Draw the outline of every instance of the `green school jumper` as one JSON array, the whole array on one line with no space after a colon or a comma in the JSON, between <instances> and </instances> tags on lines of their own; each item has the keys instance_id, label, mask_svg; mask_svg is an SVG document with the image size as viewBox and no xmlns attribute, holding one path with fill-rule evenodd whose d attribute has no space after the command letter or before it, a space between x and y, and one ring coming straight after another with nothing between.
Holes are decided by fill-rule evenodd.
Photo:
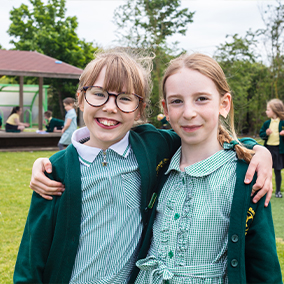
<instances>
[{"instance_id":1,"label":"green school jumper","mask_svg":"<svg viewBox=\"0 0 284 284\"><path fill-rule=\"evenodd\" d=\"M69 283L78 247L80 233L81 215L81 187L80 166L77 152L73 145L69 145L67 149L57 153L50 158L53 166L53 173L47 176L55 180L61 181L65 186L65 190L61 197L54 196L52 201L46 200L34 192L32 198L31 205L17 259L14 275L14 283ZM180 145L180 138L172 131L158 130L151 125L141 125L130 131L129 140L137 160L141 177L141 210L143 225L142 240L138 259L146 257L150 244L155 213L156 196L160 189L156 185L163 185L164 174L171 158ZM138 267L134 268L129 283L133 283L139 271ZM251 139L246 139L242 141L251 148L257 143Z\"/></svg>"},{"instance_id":2,"label":"green school jumper","mask_svg":"<svg viewBox=\"0 0 284 284\"><path fill-rule=\"evenodd\" d=\"M55 127L57 127L57 129L62 129L64 125L64 121L60 119L52 118L48 124L46 126L46 132L53 132Z\"/></svg>"}]
</instances>

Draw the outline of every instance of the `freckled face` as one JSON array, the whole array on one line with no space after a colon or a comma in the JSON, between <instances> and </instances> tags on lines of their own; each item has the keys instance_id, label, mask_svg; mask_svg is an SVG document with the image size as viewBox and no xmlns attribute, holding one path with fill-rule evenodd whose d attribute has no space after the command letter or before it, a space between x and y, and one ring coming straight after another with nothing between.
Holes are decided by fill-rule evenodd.
<instances>
[{"instance_id":1,"label":"freckled face","mask_svg":"<svg viewBox=\"0 0 284 284\"><path fill-rule=\"evenodd\" d=\"M139 108L135 111L131 113L124 113L118 109L116 105L114 96L110 96L108 102L102 106L98 107L93 107L88 104L85 99L80 108L83 112L84 121L86 125L90 132L90 140L86 143L87 145L103 149L107 149L112 145L120 141L132 127L135 121L139 119L140 115ZM103 87L106 69L105 66L100 73L97 79L92 85L97 86ZM117 92L113 90L107 90L111 93L117 94Z\"/></svg>"},{"instance_id":2,"label":"freckled face","mask_svg":"<svg viewBox=\"0 0 284 284\"><path fill-rule=\"evenodd\" d=\"M180 137L182 141L182 145L199 145L202 147L209 147L217 143L217 135L219 115L221 103L220 95L213 81L209 78L197 71L186 68L182 68L176 73L167 78L165 85L166 95L166 102L163 103L165 113L170 121L171 126Z\"/></svg>"}]
</instances>

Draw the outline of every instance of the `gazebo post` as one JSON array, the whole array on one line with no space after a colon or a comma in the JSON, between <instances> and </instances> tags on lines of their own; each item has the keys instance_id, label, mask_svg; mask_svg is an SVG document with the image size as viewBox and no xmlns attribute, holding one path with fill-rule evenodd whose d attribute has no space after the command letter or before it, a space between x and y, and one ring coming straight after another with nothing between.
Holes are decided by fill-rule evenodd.
<instances>
[{"instance_id":1,"label":"gazebo post","mask_svg":"<svg viewBox=\"0 0 284 284\"><path fill-rule=\"evenodd\" d=\"M39 102L38 109L39 107L38 116L38 129L41 130L42 130L43 118L43 110L42 112L43 104L43 77L39 77Z\"/></svg>"},{"instance_id":2,"label":"gazebo post","mask_svg":"<svg viewBox=\"0 0 284 284\"><path fill-rule=\"evenodd\" d=\"M19 92L19 105L22 110L22 114L20 116L20 120L23 121L24 113L23 104L24 106L23 99L23 85L24 83L23 76L19 76L20 87Z\"/></svg>"}]
</instances>

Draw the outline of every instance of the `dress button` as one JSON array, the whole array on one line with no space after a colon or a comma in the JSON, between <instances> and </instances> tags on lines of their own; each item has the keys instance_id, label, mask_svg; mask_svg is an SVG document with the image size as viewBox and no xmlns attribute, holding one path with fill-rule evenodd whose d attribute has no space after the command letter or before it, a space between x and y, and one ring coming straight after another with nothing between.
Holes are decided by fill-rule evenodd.
<instances>
[{"instance_id":1,"label":"dress button","mask_svg":"<svg viewBox=\"0 0 284 284\"><path fill-rule=\"evenodd\" d=\"M177 212L174 216L175 221L176 220L179 219L180 216Z\"/></svg>"},{"instance_id":2,"label":"dress button","mask_svg":"<svg viewBox=\"0 0 284 284\"><path fill-rule=\"evenodd\" d=\"M174 255L174 254L171 250L168 254L171 259Z\"/></svg>"},{"instance_id":3,"label":"dress button","mask_svg":"<svg viewBox=\"0 0 284 284\"><path fill-rule=\"evenodd\" d=\"M238 262L237 259L232 259L231 264L232 267L237 267L238 266Z\"/></svg>"},{"instance_id":4,"label":"dress button","mask_svg":"<svg viewBox=\"0 0 284 284\"><path fill-rule=\"evenodd\" d=\"M232 235L231 239L233 243L234 241L234 243L238 242L239 238L238 239L238 235L234 234L235 235Z\"/></svg>"}]
</instances>

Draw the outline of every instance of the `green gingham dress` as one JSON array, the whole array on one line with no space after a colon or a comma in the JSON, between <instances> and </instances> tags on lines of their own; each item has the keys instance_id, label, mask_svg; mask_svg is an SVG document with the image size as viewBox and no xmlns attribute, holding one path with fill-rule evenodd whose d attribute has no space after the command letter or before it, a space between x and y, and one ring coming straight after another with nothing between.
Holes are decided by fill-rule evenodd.
<instances>
[{"instance_id":1,"label":"green gingham dress","mask_svg":"<svg viewBox=\"0 0 284 284\"><path fill-rule=\"evenodd\" d=\"M228 279L226 274L227 262L228 233L231 207L236 179L236 166L237 158L235 152L231 150L221 150L204 160L189 166L182 172L179 167L180 163L181 147L172 158L168 171L169 177L162 190L158 200L157 213L153 229L153 240L147 258L139 260L136 264L141 270L135 283L212 283L228 283Z\"/></svg>"}]
</instances>

